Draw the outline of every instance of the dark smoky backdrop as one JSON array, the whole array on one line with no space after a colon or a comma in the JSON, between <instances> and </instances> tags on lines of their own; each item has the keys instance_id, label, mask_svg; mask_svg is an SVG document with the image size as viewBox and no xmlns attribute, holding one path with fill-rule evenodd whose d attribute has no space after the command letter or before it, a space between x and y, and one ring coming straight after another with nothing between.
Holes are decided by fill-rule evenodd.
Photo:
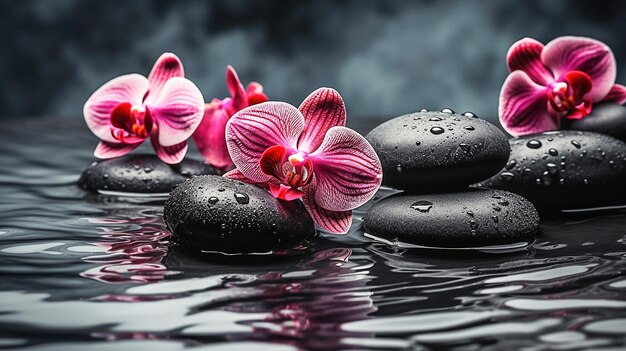
<instances>
[{"instance_id":1,"label":"dark smoky backdrop","mask_svg":"<svg viewBox=\"0 0 626 351\"><path fill-rule=\"evenodd\" d=\"M423 108L436 109L449 107L460 112L470 110L491 121L497 120L498 93L507 74L505 56L510 44L527 35L545 42L562 35L581 35L597 38L612 47L618 61L618 81L626 83L626 1L524 1L514 0L480 1L457 0L439 1L329 1L325 0L273 1L251 1L229 0L218 1L66 0L0 0L0 118L5 119L44 118L49 117L82 118L82 105L91 93L106 81L120 74L135 72L147 75L155 59L164 51L175 52L183 60L187 76L198 85L206 100L227 95L224 77L227 64L234 65L244 83L253 80L263 83L271 99L286 101L296 105L313 90L321 86L334 87L344 96L351 119L370 117L389 118Z\"/></svg>"}]
</instances>

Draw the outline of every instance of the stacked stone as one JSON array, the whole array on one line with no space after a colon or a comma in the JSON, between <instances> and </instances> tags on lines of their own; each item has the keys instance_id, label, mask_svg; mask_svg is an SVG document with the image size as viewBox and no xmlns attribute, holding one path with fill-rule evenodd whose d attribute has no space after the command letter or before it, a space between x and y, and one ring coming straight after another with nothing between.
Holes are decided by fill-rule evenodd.
<instances>
[{"instance_id":1,"label":"stacked stone","mask_svg":"<svg viewBox=\"0 0 626 351\"><path fill-rule=\"evenodd\" d=\"M385 242L430 247L477 247L526 243L533 241L538 233L539 219L537 211L529 201L518 195L507 191L475 188L471 186L495 175L505 167L509 159L510 147L506 136L496 127L470 113L458 114L449 109L438 111L424 110L392 119L372 130L366 137L378 154L383 168L383 185L398 189L402 192L383 199L371 207L364 219L366 235Z\"/></svg>"}]
</instances>

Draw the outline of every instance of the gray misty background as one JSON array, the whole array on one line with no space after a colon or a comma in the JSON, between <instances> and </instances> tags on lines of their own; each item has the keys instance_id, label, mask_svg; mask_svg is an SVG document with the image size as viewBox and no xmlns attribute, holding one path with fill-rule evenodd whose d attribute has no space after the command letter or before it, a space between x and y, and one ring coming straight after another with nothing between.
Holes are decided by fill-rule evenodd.
<instances>
[{"instance_id":1,"label":"gray misty background","mask_svg":"<svg viewBox=\"0 0 626 351\"><path fill-rule=\"evenodd\" d=\"M511 44L526 35L545 42L561 35L583 35L600 39L612 47L618 61L618 80L626 84L626 1L525 1L515 0L481 1L456 0L440 1L329 1L325 0L297 1L184 1L0 0L0 119L44 118L48 116L82 118L82 105L89 95L103 83L120 74L138 72L146 75L157 57L164 51L175 52L183 60L187 76L199 86L206 100L227 95L224 79L226 65L233 64L244 82L255 80L263 84L271 99L287 101L295 105L320 85L334 87L344 96L351 119L362 117L389 118L423 108L438 109L448 106L460 112L470 110L491 121L497 120L498 93L507 74L504 57Z\"/></svg>"}]
</instances>

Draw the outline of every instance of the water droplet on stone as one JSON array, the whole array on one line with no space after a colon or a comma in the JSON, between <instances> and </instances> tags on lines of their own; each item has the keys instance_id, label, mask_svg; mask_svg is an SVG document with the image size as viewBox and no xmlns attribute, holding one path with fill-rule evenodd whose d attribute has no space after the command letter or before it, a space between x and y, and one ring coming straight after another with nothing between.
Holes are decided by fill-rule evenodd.
<instances>
[{"instance_id":1,"label":"water droplet on stone","mask_svg":"<svg viewBox=\"0 0 626 351\"><path fill-rule=\"evenodd\" d=\"M414 203L410 206L413 209L423 213L429 212L433 205L431 201L421 200Z\"/></svg>"},{"instance_id":2,"label":"water droplet on stone","mask_svg":"<svg viewBox=\"0 0 626 351\"><path fill-rule=\"evenodd\" d=\"M430 132L437 135L438 134L440 134L444 133L445 130L443 128L439 127L435 126L437 127L432 127L430 130Z\"/></svg>"},{"instance_id":3,"label":"water droplet on stone","mask_svg":"<svg viewBox=\"0 0 626 351\"><path fill-rule=\"evenodd\" d=\"M149 167L145 167L144 170L145 173L149 173L152 172L153 169Z\"/></svg>"},{"instance_id":4,"label":"water droplet on stone","mask_svg":"<svg viewBox=\"0 0 626 351\"><path fill-rule=\"evenodd\" d=\"M453 114L455 112L452 109L448 108L443 108L440 112L449 114Z\"/></svg>"},{"instance_id":5,"label":"water droplet on stone","mask_svg":"<svg viewBox=\"0 0 626 351\"><path fill-rule=\"evenodd\" d=\"M465 130L472 131L476 129L472 126L464 126L466 127L463 127Z\"/></svg>"},{"instance_id":6,"label":"water droplet on stone","mask_svg":"<svg viewBox=\"0 0 626 351\"><path fill-rule=\"evenodd\" d=\"M462 115L466 117L473 118L477 118L476 114L472 113L474 112L467 111L462 114Z\"/></svg>"},{"instance_id":7,"label":"water droplet on stone","mask_svg":"<svg viewBox=\"0 0 626 351\"><path fill-rule=\"evenodd\" d=\"M547 163L548 172L553 175L558 173L558 166L556 164L552 163Z\"/></svg>"},{"instance_id":8,"label":"water droplet on stone","mask_svg":"<svg viewBox=\"0 0 626 351\"><path fill-rule=\"evenodd\" d=\"M419 111L420 112L424 113L422 112L428 112L428 110L424 108Z\"/></svg>"},{"instance_id":9,"label":"water droplet on stone","mask_svg":"<svg viewBox=\"0 0 626 351\"><path fill-rule=\"evenodd\" d=\"M509 160L507 164L505 166L506 169L509 170L513 169L517 164L516 160L512 159L510 160Z\"/></svg>"},{"instance_id":10,"label":"water droplet on stone","mask_svg":"<svg viewBox=\"0 0 626 351\"><path fill-rule=\"evenodd\" d=\"M565 183L565 181L562 177L559 181L560 185L564 185Z\"/></svg>"},{"instance_id":11,"label":"water droplet on stone","mask_svg":"<svg viewBox=\"0 0 626 351\"><path fill-rule=\"evenodd\" d=\"M527 147L533 149L537 149L541 147L542 145L542 143L540 141L536 140L531 140L526 143Z\"/></svg>"},{"instance_id":12,"label":"water droplet on stone","mask_svg":"<svg viewBox=\"0 0 626 351\"><path fill-rule=\"evenodd\" d=\"M430 121L441 121L442 119L438 117L433 117L428 120Z\"/></svg>"},{"instance_id":13,"label":"water droplet on stone","mask_svg":"<svg viewBox=\"0 0 626 351\"><path fill-rule=\"evenodd\" d=\"M515 176L512 172L502 172L500 175L500 176L503 180L508 181L512 180L516 177Z\"/></svg>"},{"instance_id":14,"label":"water droplet on stone","mask_svg":"<svg viewBox=\"0 0 626 351\"><path fill-rule=\"evenodd\" d=\"M573 140L572 139L571 144L574 146L579 149L580 147L581 149L581 145L580 142L576 141L578 140Z\"/></svg>"},{"instance_id":15,"label":"water droplet on stone","mask_svg":"<svg viewBox=\"0 0 626 351\"><path fill-rule=\"evenodd\" d=\"M420 146L421 144L421 142L420 141L416 141L415 144L416 146Z\"/></svg>"},{"instance_id":16,"label":"water droplet on stone","mask_svg":"<svg viewBox=\"0 0 626 351\"><path fill-rule=\"evenodd\" d=\"M218 191L221 192L225 191L225 188L218 188Z\"/></svg>"},{"instance_id":17,"label":"water droplet on stone","mask_svg":"<svg viewBox=\"0 0 626 351\"><path fill-rule=\"evenodd\" d=\"M236 200L239 204L247 204L249 203L249 199L248 195L241 193L235 193L234 196Z\"/></svg>"},{"instance_id":18,"label":"water droplet on stone","mask_svg":"<svg viewBox=\"0 0 626 351\"><path fill-rule=\"evenodd\" d=\"M461 143L460 145L459 143L459 146L463 151L468 152L472 149L471 148L470 145L465 143Z\"/></svg>"},{"instance_id":19,"label":"water droplet on stone","mask_svg":"<svg viewBox=\"0 0 626 351\"><path fill-rule=\"evenodd\" d=\"M469 221L470 229L474 231L478 229L479 228L479 224L474 220L471 220Z\"/></svg>"},{"instance_id":20,"label":"water droplet on stone","mask_svg":"<svg viewBox=\"0 0 626 351\"><path fill-rule=\"evenodd\" d=\"M550 149L549 149L548 153L552 156L556 156L558 155L558 151L556 149L552 148Z\"/></svg>"},{"instance_id":21,"label":"water droplet on stone","mask_svg":"<svg viewBox=\"0 0 626 351\"><path fill-rule=\"evenodd\" d=\"M468 211L466 212L468 216L469 214L470 217L474 217L474 213L471 211Z\"/></svg>"},{"instance_id":22,"label":"water droplet on stone","mask_svg":"<svg viewBox=\"0 0 626 351\"><path fill-rule=\"evenodd\" d=\"M583 182L585 185L589 184L589 183L588 179L584 179Z\"/></svg>"},{"instance_id":23,"label":"water droplet on stone","mask_svg":"<svg viewBox=\"0 0 626 351\"><path fill-rule=\"evenodd\" d=\"M401 164L398 164L397 167L397 171L398 173L402 173L403 168Z\"/></svg>"},{"instance_id":24,"label":"water droplet on stone","mask_svg":"<svg viewBox=\"0 0 626 351\"><path fill-rule=\"evenodd\" d=\"M220 200L216 197L210 197L208 200L209 203L211 204L215 204Z\"/></svg>"},{"instance_id":25,"label":"water droplet on stone","mask_svg":"<svg viewBox=\"0 0 626 351\"><path fill-rule=\"evenodd\" d=\"M181 170L180 173L183 177L189 178L191 175L189 171L187 170Z\"/></svg>"}]
</instances>

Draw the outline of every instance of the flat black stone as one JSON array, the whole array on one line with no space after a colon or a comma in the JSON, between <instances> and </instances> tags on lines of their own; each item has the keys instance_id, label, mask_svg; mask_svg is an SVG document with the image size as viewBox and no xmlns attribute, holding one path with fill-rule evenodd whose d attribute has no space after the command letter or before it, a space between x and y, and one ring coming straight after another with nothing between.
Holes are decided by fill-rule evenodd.
<instances>
[{"instance_id":1,"label":"flat black stone","mask_svg":"<svg viewBox=\"0 0 626 351\"><path fill-rule=\"evenodd\" d=\"M156 155L144 154L129 154L122 157L93 162L81 175L78 182L79 186L87 190L95 192L102 191L132 193L167 193L175 186L193 176L212 174L217 174L218 170L203 162L189 159L185 159L177 165L169 165L161 161Z\"/></svg>"},{"instance_id":2,"label":"flat black stone","mask_svg":"<svg viewBox=\"0 0 626 351\"><path fill-rule=\"evenodd\" d=\"M519 194L530 200L543 215L555 215L559 210L595 207L612 204L616 201L626 202L626 143L603 134L566 130L550 132L510 139L512 152L510 161L499 174L478 184L481 186L506 190Z\"/></svg>"},{"instance_id":3,"label":"flat black stone","mask_svg":"<svg viewBox=\"0 0 626 351\"><path fill-rule=\"evenodd\" d=\"M603 104L594 105L591 113L582 119L576 120L562 119L562 129L568 129L586 131L596 132L609 135L626 142L626 106L612 103L601 103Z\"/></svg>"},{"instance_id":4,"label":"flat black stone","mask_svg":"<svg viewBox=\"0 0 626 351\"><path fill-rule=\"evenodd\" d=\"M453 248L490 246L532 241L539 233L539 218L536 210L530 202L518 195L503 191L486 189L474 189L466 192L418 195L397 194L384 199L372 206L364 219L364 228L366 233L388 240L430 247L446 247Z\"/></svg>"},{"instance_id":5,"label":"flat black stone","mask_svg":"<svg viewBox=\"0 0 626 351\"><path fill-rule=\"evenodd\" d=\"M165 222L173 234L173 240L191 252L256 253L290 249L305 244L316 235L314 223L301 201L285 201L276 199L266 191L256 186L218 176L201 176L192 178L176 187L170 194L165 204L164 215Z\"/></svg>"},{"instance_id":6,"label":"flat black stone","mask_svg":"<svg viewBox=\"0 0 626 351\"><path fill-rule=\"evenodd\" d=\"M509 153L509 147L506 136L495 126L481 119L475 117L457 114L430 111L413 113L395 118L378 126L366 136L380 158L383 170L383 184L395 188L414 193L448 192L466 189L469 185L490 177L498 172L506 163Z\"/></svg>"}]
</instances>

